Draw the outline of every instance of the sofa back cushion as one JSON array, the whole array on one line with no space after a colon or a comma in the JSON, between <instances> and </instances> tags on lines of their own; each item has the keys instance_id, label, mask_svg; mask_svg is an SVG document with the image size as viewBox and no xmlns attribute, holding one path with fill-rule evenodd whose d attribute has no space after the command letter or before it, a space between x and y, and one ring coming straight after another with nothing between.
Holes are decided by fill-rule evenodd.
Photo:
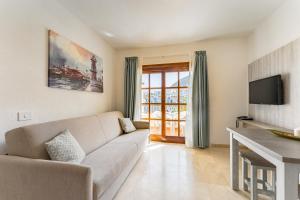
<instances>
[{"instance_id":1,"label":"sofa back cushion","mask_svg":"<svg viewBox=\"0 0 300 200\"><path fill-rule=\"evenodd\" d=\"M32 158L41 159L49 159L49 156L46 150L45 146L45 142L47 142L66 129L68 129L78 142L87 155L91 152L107 142L108 140L103 128L102 127L98 118L95 114L94 116L83 117L56 121L33 125L23 127L12 130L6 133L6 137L7 151L9 155L13 155Z\"/></svg>"},{"instance_id":2,"label":"sofa back cushion","mask_svg":"<svg viewBox=\"0 0 300 200\"><path fill-rule=\"evenodd\" d=\"M97 117L99 119L101 126L102 126L108 141L110 141L122 134L123 132L120 125L119 120L119 118L123 118L124 117L122 113L117 111L113 111L115 112L109 112L98 114Z\"/></svg>"}]
</instances>

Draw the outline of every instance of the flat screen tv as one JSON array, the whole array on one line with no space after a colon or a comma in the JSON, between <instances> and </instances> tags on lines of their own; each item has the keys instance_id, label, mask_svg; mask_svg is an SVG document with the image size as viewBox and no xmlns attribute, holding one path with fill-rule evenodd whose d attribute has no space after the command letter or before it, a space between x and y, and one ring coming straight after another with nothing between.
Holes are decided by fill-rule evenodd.
<instances>
[{"instance_id":1,"label":"flat screen tv","mask_svg":"<svg viewBox=\"0 0 300 200\"><path fill-rule=\"evenodd\" d=\"M283 86L282 82L281 75L277 75L275 76L274 76L258 80L250 82L249 85L249 103L252 104L260 104L277 105L281 105L284 103L283 100Z\"/></svg>"}]
</instances>

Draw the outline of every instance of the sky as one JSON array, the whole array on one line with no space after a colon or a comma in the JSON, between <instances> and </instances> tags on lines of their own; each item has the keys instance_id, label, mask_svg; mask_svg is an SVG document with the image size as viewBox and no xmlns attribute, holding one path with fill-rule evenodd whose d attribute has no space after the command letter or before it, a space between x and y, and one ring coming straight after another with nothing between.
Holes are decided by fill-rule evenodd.
<instances>
[{"instance_id":1,"label":"sky","mask_svg":"<svg viewBox=\"0 0 300 200\"><path fill-rule=\"evenodd\" d=\"M69 40L59 35L53 31L49 31L49 35L50 39L49 41L50 45L50 64L53 65L67 65L78 69L83 72L88 72L91 68L91 61L90 59L92 56L94 54ZM102 68L102 59L98 56L95 55L97 60L97 64L96 64L98 73Z\"/></svg>"}]
</instances>

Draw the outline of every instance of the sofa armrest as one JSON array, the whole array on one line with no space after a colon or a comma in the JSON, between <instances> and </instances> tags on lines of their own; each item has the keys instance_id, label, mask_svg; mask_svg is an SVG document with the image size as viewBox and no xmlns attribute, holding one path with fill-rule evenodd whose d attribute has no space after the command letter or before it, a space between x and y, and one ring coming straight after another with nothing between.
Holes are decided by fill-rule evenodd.
<instances>
[{"instance_id":1,"label":"sofa armrest","mask_svg":"<svg viewBox=\"0 0 300 200\"><path fill-rule=\"evenodd\" d=\"M93 196L93 185L91 169L85 166L66 163L46 160L23 158L23 157L0 155L0 199L11 200L21 199L24 200L79 200L92 200Z\"/></svg>"},{"instance_id":2,"label":"sofa armrest","mask_svg":"<svg viewBox=\"0 0 300 200\"><path fill-rule=\"evenodd\" d=\"M150 125L148 121L133 121L133 123L137 130L138 129L149 129L150 127Z\"/></svg>"}]
</instances>

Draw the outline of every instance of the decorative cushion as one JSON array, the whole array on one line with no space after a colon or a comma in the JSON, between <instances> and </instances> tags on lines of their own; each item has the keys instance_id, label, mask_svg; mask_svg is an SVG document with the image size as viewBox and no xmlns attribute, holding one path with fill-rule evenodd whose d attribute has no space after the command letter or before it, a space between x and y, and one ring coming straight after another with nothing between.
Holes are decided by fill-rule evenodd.
<instances>
[{"instance_id":1,"label":"decorative cushion","mask_svg":"<svg viewBox=\"0 0 300 200\"><path fill-rule=\"evenodd\" d=\"M122 128L125 133L129 133L135 131L136 129L131 120L129 119L131 118L119 118L120 124Z\"/></svg>"},{"instance_id":2,"label":"decorative cushion","mask_svg":"<svg viewBox=\"0 0 300 200\"><path fill-rule=\"evenodd\" d=\"M52 160L68 162L75 163L80 163L85 157L85 153L77 141L72 135L68 129L66 130L65 130L55 137L50 141L46 143L45 142L46 149L49 155Z\"/></svg>"}]
</instances>

